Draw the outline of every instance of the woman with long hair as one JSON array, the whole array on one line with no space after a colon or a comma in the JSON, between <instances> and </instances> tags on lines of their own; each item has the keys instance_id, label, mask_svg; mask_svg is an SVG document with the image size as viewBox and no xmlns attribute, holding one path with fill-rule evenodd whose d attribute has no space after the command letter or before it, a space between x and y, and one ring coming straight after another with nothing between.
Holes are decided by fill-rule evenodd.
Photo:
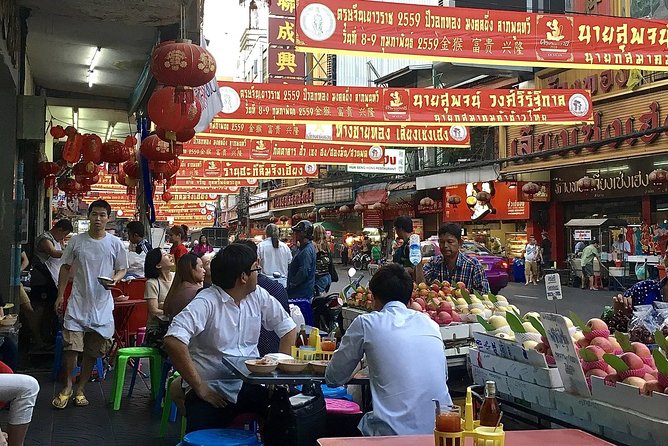
<instances>
[{"instance_id":1,"label":"woman with long hair","mask_svg":"<svg viewBox=\"0 0 668 446\"><path fill-rule=\"evenodd\" d=\"M184 245L184 243L187 239L188 227L185 225L175 225L169 230L170 242L173 244L170 250L170 254L174 257L174 261L177 265L177 269L178 267L179 259L184 255L188 253L187 249Z\"/></svg>"},{"instance_id":2,"label":"woman with long hair","mask_svg":"<svg viewBox=\"0 0 668 446\"><path fill-rule=\"evenodd\" d=\"M192 253L200 257L205 254L213 252L213 246L208 243L207 235L200 235L198 244L192 248Z\"/></svg>"},{"instance_id":3,"label":"woman with long hair","mask_svg":"<svg viewBox=\"0 0 668 446\"><path fill-rule=\"evenodd\" d=\"M179 259L175 275L170 288L166 296L163 308L165 313L172 318L175 316L189 304L202 286L206 274L202 260L193 254L189 253L184 255Z\"/></svg>"},{"instance_id":4,"label":"woman with long hair","mask_svg":"<svg viewBox=\"0 0 668 446\"><path fill-rule=\"evenodd\" d=\"M145 345L157 348L162 349L162 339L166 332L169 325L169 319L165 314L163 309L165 300L172 283L174 275L171 270L174 265L174 260L172 255L156 247L147 253L144 266L145 276L147 279L143 298L147 301L148 317L146 325Z\"/></svg>"},{"instance_id":5,"label":"woman with long hair","mask_svg":"<svg viewBox=\"0 0 668 446\"><path fill-rule=\"evenodd\" d=\"M282 277L287 277L289 264L292 259L292 253L286 243L280 241L279 228L274 224L269 224L266 228L266 238L258 246L258 257L263 274L271 278L275 272L280 273Z\"/></svg>"},{"instance_id":6,"label":"woman with long hair","mask_svg":"<svg viewBox=\"0 0 668 446\"><path fill-rule=\"evenodd\" d=\"M315 289L316 296L328 291L332 282L331 268L333 267L333 261L332 254L329 249L329 243L327 242L325 229L320 225L314 227L314 236L313 243L316 250L316 266Z\"/></svg>"}]
</instances>

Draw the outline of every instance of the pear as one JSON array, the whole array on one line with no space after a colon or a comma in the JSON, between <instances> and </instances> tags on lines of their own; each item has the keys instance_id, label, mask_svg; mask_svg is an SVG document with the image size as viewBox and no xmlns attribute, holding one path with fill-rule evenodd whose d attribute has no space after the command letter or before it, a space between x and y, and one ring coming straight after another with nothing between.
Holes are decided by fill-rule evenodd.
<instances>
[{"instance_id":1,"label":"pear","mask_svg":"<svg viewBox=\"0 0 668 446\"><path fill-rule=\"evenodd\" d=\"M528 312L523 316L523 320L528 322L530 317L534 317L539 320L541 319L540 316L540 314L536 312Z\"/></svg>"},{"instance_id":2,"label":"pear","mask_svg":"<svg viewBox=\"0 0 668 446\"><path fill-rule=\"evenodd\" d=\"M496 315L493 316L491 316L488 320L489 324L493 326L496 329L498 329L505 326L509 326L507 321L504 317Z\"/></svg>"},{"instance_id":3,"label":"pear","mask_svg":"<svg viewBox=\"0 0 668 446\"><path fill-rule=\"evenodd\" d=\"M530 322L523 322L522 325L527 333L540 333L535 328Z\"/></svg>"}]
</instances>

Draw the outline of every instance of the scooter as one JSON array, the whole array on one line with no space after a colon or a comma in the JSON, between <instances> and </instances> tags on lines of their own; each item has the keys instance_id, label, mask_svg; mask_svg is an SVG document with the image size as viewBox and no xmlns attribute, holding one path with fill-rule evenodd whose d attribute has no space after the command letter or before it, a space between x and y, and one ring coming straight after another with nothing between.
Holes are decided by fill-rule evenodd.
<instances>
[{"instance_id":1,"label":"scooter","mask_svg":"<svg viewBox=\"0 0 668 446\"><path fill-rule=\"evenodd\" d=\"M357 271L355 268L351 268L348 270L349 284L338 294L342 304L346 302L353 295L357 292L357 288L359 288L364 275L361 273L359 277L355 278Z\"/></svg>"},{"instance_id":2,"label":"scooter","mask_svg":"<svg viewBox=\"0 0 668 446\"><path fill-rule=\"evenodd\" d=\"M368 266L371 261L371 260L370 256L366 253L362 252L358 252L352 259L352 263L354 268L363 270L367 270Z\"/></svg>"}]
</instances>

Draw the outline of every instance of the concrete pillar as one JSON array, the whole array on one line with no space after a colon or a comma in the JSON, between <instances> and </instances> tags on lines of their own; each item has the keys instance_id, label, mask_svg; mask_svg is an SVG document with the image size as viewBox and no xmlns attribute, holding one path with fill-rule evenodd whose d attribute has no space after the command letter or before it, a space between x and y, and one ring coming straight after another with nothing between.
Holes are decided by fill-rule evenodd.
<instances>
[{"instance_id":1,"label":"concrete pillar","mask_svg":"<svg viewBox=\"0 0 668 446\"><path fill-rule=\"evenodd\" d=\"M3 249L0 249L0 294L6 303L13 302L18 306L18 302L13 299L17 296L17 288L16 283L19 267L15 260L17 249L20 249L15 240L16 217L15 200L15 186L17 158L16 125L16 107L17 99L15 86L11 83L0 81L0 103L4 105L0 109L0 142L1 140L0 153L3 160L0 164L0 231Z\"/></svg>"}]
</instances>

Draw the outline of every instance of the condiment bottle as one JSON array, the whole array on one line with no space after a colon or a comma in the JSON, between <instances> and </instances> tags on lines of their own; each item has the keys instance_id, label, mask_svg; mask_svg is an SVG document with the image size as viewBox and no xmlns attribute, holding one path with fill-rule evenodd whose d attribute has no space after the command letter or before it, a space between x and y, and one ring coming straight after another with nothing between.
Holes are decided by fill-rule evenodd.
<instances>
[{"instance_id":1,"label":"condiment bottle","mask_svg":"<svg viewBox=\"0 0 668 446\"><path fill-rule=\"evenodd\" d=\"M501 410L496 395L496 385L494 381L486 381L485 386L485 399L481 407L479 418L481 426L488 426L495 427L499 421Z\"/></svg>"},{"instance_id":2,"label":"condiment bottle","mask_svg":"<svg viewBox=\"0 0 668 446\"><path fill-rule=\"evenodd\" d=\"M306 333L305 326L305 324L301 324L299 333L298 333L295 346L298 348L302 346L308 345L308 337Z\"/></svg>"}]
</instances>

